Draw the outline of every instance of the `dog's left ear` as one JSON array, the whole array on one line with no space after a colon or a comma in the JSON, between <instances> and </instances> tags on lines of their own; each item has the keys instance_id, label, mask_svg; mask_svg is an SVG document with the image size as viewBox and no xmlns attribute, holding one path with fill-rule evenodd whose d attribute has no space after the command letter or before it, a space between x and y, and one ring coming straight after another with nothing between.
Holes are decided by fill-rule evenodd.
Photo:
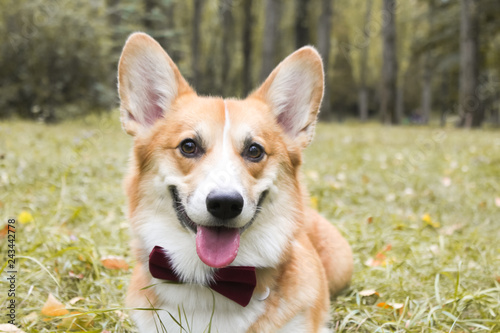
<instances>
[{"instance_id":1,"label":"dog's left ear","mask_svg":"<svg viewBox=\"0 0 500 333\"><path fill-rule=\"evenodd\" d=\"M323 65L319 53L312 47L306 46L291 54L277 66L261 86L250 97L258 98L264 100L270 107L278 123L290 137L305 147L310 143L314 135L314 131L317 118L323 95L324 83Z\"/></svg>"}]
</instances>

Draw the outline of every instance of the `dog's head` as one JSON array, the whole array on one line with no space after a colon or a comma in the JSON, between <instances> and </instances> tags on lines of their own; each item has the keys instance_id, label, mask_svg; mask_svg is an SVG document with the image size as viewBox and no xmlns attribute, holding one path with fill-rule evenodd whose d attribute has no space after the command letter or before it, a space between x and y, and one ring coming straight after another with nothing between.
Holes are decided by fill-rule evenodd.
<instances>
[{"instance_id":1,"label":"dog's head","mask_svg":"<svg viewBox=\"0 0 500 333\"><path fill-rule=\"evenodd\" d=\"M312 47L304 47L289 56L275 69L258 89L243 100L198 96L182 76L176 66L159 44L146 34L136 33L129 38L123 50L119 65L119 93L121 101L121 120L124 130L135 138L132 167L128 188L133 229L146 253L155 245L161 245L169 251L176 267L182 275L189 276L177 262L183 261L202 273L208 266L218 268L234 263L256 266L276 265L288 240L299 225L302 197L297 174L301 159L301 151L312 139L317 116L323 93L323 71L321 58Z\"/></svg>"}]
</instances>

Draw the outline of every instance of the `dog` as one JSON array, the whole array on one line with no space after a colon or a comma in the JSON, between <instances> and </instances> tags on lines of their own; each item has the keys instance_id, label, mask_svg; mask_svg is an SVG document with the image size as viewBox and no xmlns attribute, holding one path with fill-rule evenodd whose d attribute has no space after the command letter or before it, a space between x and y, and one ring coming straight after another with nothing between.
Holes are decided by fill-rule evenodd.
<instances>
[{"instance_id":1,"label":"dog","mask_svg":"<svg viewBox=\"0 0 500 333\"><path fill-rule=\"evenodd\" d=\"M123 129L134 138L129 171L125 181L131 227L132 249L137 262L128 291L126 303L140 332L169 331L201 332L208 331L225 333L254 332L324 332L328 330L330 296L345 288L351 279L353 264L351 248L335 227L307 205L307 195L301 183L302 151L312 140L324 89L324 77L321 57L313 47L306 46L290 55L278 65L261 86L243 100L198 96L183 77L171 58L153 38L143 33L133 33L126 42L118 65L118 88L120 99L120 118Z\"/></svg>"}]
</instances>

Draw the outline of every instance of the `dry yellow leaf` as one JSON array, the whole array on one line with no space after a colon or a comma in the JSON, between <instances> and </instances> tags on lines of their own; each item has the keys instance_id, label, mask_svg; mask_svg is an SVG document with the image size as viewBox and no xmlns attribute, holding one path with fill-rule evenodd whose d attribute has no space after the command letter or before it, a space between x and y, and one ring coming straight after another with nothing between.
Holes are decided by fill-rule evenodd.
<instances>
[{"instance_id":1,"label":"dry yellow leaf","mask_svg":"<svg viewBox=\"0 0 500 333\"><path fill-rule=\"evenodd\" d=\"M52 294L49 294L47 300L42 308L41 313L46 316L62 316L68 314L69 312L65 307L65 305L57 300Z\"/></svg>"},{"instance_id":2,"label":"dry yellow leaf","mask_svg":"<svg viewBox=\"0 0 500 333\"><path fill-rule=\"evenodd\" d=\"M34 221L34 219L31 213L27 211L23 211L19 214L18 219L18 221L22 224L30 223Z\"/></svg>"},{"instance_id":3,"label":"dry yellow leaf","mask_svg":"<svg viewBox=\"0 0 500 333\"><path fill-rule=\"evenodd\" d=\"M441 226L439 222L433 220L430 215L430 214L425 213L422 217L422 221L426 224L435 228L439 228Z\"/></svg>"},{"instance_id":4,"label":"dry yellow leaf","mask_svg":"<svg viewBox=\"0 0 500 333\"><path fill-rule=\"evenodd\" d=\"M114 256L107 256L109 257L105 257L101 258L101 262L103 266L109 269L122 270L128 270L129 266L125 260L123 258Z\"/></svg>"}]
</instances>

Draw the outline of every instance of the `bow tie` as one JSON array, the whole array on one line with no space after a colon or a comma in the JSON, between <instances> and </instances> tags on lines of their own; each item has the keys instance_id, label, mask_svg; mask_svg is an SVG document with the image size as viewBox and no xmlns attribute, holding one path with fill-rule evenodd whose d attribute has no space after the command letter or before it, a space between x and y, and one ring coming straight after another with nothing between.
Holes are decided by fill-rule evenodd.
<instances>
[{"instance_id":1,"label":"bow tie","mask_svg":"<svg viewBox=\"0 0 500 333\"><path fill-rule=\"evenodd\" d=\"M229 299L244 307L249 303L256 285L256 278L255 267L243 266L231 266L219 269L215 273L213 280L208 287ZM149 258L149 269L152 276L156 278L170 281L181 282L178 276L173 269L171 263L170 259L162 247L156 245L151 252Z\"/></svg>"}]
</instances>

